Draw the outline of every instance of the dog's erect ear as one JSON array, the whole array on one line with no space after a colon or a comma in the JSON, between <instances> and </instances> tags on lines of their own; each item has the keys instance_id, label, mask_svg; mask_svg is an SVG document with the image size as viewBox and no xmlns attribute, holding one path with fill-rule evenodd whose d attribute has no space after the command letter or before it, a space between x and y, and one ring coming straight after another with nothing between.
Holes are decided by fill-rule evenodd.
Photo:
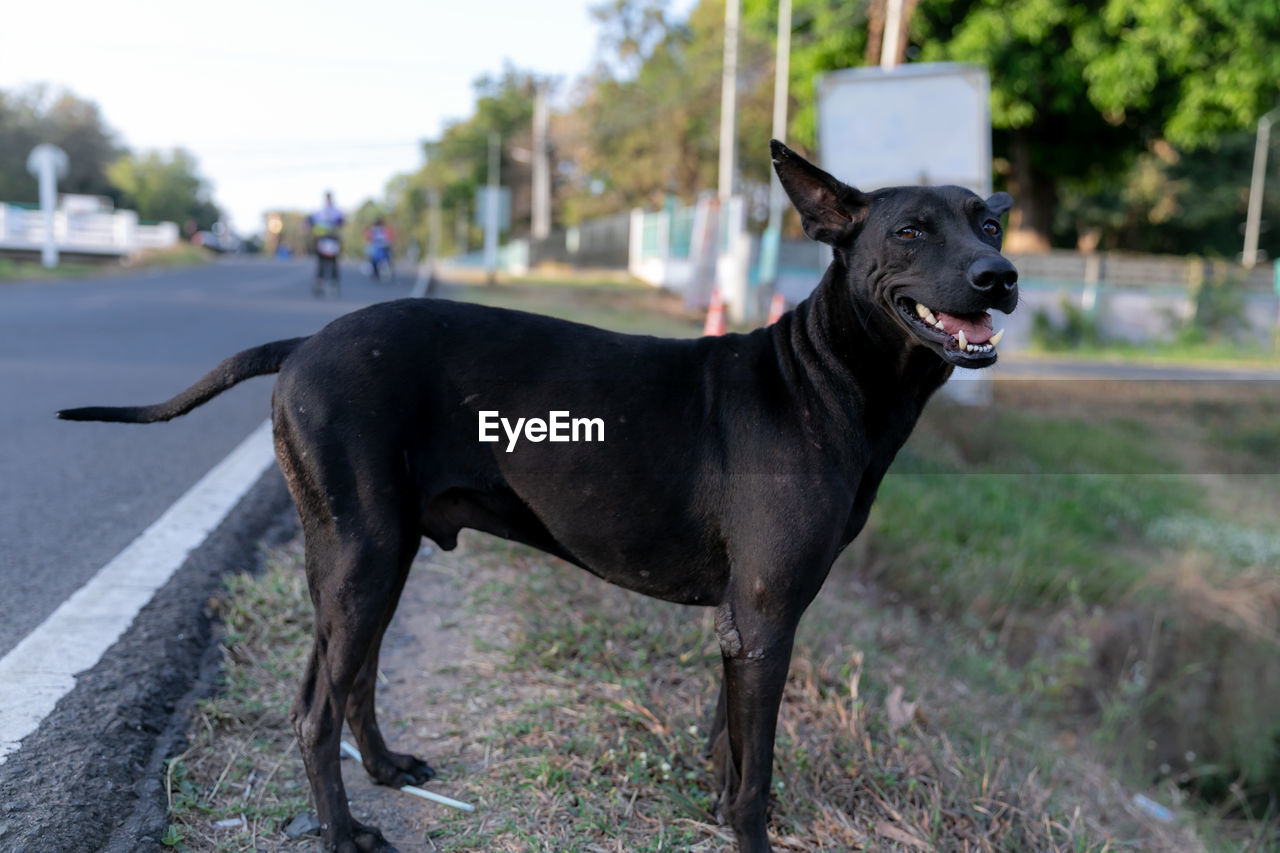
<instances>
[{"instance_id":1,"label":"dog's erect ear","mask_svg":"<svg viewBox=\"0 0 1280 853\"><path fill-rule=\"evenodd\" d=\"M1001 191L993 194L986 201L986 205L995 213L1000 217L1012 208L1014 201L1012 197L1009 193Z\"/></svg>"},{"instance_id":2,"label":"dog's erect ear","mask_svg":"<svg viewBox=\"0 0 1280 853\"><path fill-rule=\"evenodd\" d=\"M810 163L777 140L770 140L772 160L782 186L800 215L805 233L812 239L835 246L846 242L855 235L865 220L871 200L869 196L843 183Z\"/></svg>"}]
</instances>

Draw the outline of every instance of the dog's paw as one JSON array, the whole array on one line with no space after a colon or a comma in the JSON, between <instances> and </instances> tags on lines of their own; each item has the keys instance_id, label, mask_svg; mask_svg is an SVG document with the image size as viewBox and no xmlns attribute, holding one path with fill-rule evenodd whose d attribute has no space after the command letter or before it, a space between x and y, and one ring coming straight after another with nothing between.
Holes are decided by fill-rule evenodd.
<instances>
[{"instance_id":1,"label":"dog's paw","mask_svg":"<svg viewBox=\"0 0 1280 853\"><path fill-rule=\"evenodd\" d=\"M377 784L398 788L407 785L419 785L433 779L436 774L433 768L424 761L412 755L392 752L388 752L383 761L378 761L374 768L365 768Z\"/></svg>"},{"instance_id":2,"label":"dog's paw","mask_svg":"<svg viewBox=\"0 0 1280 853\"><path fill-rule=\"evenodd\" d=\"M397 755L396 759L404 759L404 764L401 765L401 774L405 781L401 784L419 785L431 780L436 776L435 770L426 762L411 755Z\"/></svg>"},{"instance_id":3,"label":"dog's paw","mask_svg":"<svg viewBox=\"0 0 1280 853\"><path fill-rule=\"evenodd\" d=\"M350 838L337 843L332 849L338 853L397 853L397 849L389 843L377 828L354 822Z\"/></svg>"}]
</instances>

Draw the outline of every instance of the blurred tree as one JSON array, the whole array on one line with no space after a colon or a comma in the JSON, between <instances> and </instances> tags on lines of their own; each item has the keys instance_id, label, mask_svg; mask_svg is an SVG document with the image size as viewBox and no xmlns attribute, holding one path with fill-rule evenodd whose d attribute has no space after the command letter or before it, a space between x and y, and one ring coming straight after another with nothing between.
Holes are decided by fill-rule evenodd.
<instances>
[{"instance_id":1,"label":"blurred tree","mask_svg":"<svg viewBox=\"0 0 1280 853\"><path fill-rule=\"evenodd\" d=\"M1054 221L1055 234L1097 240L1101 249L1132 249L1161 253L1193 253L1231 258L1241 251L1255 143L1255 133L1244 131L1220 135L1213 144L1183 152L1158 139L1116 179L1071 182L1064 187ZM1268 181L1264 192L1260 246L1270 258L1280 257L1280 172L1274 166L1280 159L1280 140L1273 137Z\"/></svg>"},{"instance_id":2,"label":"blurred tree","mask_svg":"<svg viewBox=\"0 0 1280 853\"><path fill-rule=\"evenodd\" d=\"M37 201L37 183L26 169L26 161L31 149L38 143L52 143L62 148L69 157L69 174L59 184L59 191L118 197L106 174L107 167L121 154L122 148L115 142L114 133L105 125L97 105L66 92L55 92L44 86L36 86L14 93L0 92L0 200L24 202Z\"/></svg>"},{"instance_id":3,"label":"blurred tree","mask_svg":"<svg viewBox=\"0 0 1280 853\"><path fill-rule=\"evenodd\" d=\"M869 0L792 0L792 40L789 78L788 142L807 152L814 151L816 136L816 79L822 72L861 65L868 52ZM743 21L772 52L777 30L777 0L744 0ZM770 100L773 87L771 76L766 86Z\"/></svg>"},{"instance_id":4,"label":"blurred tree","mask_svg":"<svg viewBox=\"0 0 1280 853\"><path fill-rule=\"evenodd\" d=\"M220 218L220 211L209 199L205 181L199 176L195 159L181 148L173 150L168 156L154 150L141 156L130 153L119 157L107 170L107 176L120 194L120 205L136 210L141 219L174 221L180 225L194 224L193 230L208 230Z\"/></svg>"},{"instance_id":5,"label":"blurred tree","mask_svg":"<svg viewBox=\"0 0 1280 853\"><path fill-rule=\"evenodd\" d=\"M1280 70L1280 4L1253 0L953 0L923 0L912 20L911 34L923 60L955 60L984 64L992 71L992 111L996 152L1006 165L1004 177L1018 201L1011 220L1011 244L1025 248L1048 249L1053 234L1054 214L1063 193L1120 179L1146 153L1163 141L1189 152L1214 145L1222 134L1250 127L1275 101ZM1071 241L1075 235L1059 232L1059 241Z\"/></svg>"},{"instance_id":6,"label":"blurred tree","mask_svg":"<svg viewBox=\"0 0 1280 853\"><path fill-rule=\"evenodd\" d=\"M605 54L589 77L571 121L558 128L573 167L564 200L566 221L624 210L635 205L657 206L670 194L691 202L700 191L716 189L724 12L724 0L702 0L684 23L668 17L665 3L652 0L611 0L592 9L602 27L601 50ZM740 61L738 115L739 189L751 193L768 185L768 145L772 106L773 45L768 30L744 25L740 32Z\"/></svg>"},{"instance_id":7,"label":"blurred tree","mask_svg":"<svg viewBox=\"0 0 1280 853\"><path fill-rule=\"evenodd\" d=\"M512 188L512 231L528 231L530 216L530 166L512 155L531 151L531 128L535 87L542 79L508 66L499 77L484 76L475 82L477 100L474 114L469 118L450 124L438 140L423 143L427 163L416 172L392 180L387 187L395 196L388 211L394 226L404 232L404 239L416 242L424 253L427 242L427 220L428 196L431 191L441 192L444 224L441 248L446 253L454 249L456 229L452 225L460 214L470 216L474 208L476 190L487 182L490 133L497 132L501 140L500 169L502 185Z\"/></svg>"}]
</instances>

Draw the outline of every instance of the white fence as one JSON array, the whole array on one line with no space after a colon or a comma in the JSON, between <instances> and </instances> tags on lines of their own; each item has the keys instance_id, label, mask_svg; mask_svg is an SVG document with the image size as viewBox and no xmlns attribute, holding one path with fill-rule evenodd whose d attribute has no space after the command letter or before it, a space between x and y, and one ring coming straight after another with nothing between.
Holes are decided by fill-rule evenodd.
<instances>
[{"instance_id":1,"label":"white fence","mask_svg":"<svg viewBox=\"0 0 1280 853\"><path fill-rule=\"evenodd\" d=\"M110 256L124 256L142 249L174 246L179 240L178 226L171 222L140 224L136 212L125 210L109 212L77 213L59 210L54 215L54 234L59 252L65 253ZM40 252L45 240L45 218L41 211L0 203L0 250Z\"/></svg>"}]
</instances>

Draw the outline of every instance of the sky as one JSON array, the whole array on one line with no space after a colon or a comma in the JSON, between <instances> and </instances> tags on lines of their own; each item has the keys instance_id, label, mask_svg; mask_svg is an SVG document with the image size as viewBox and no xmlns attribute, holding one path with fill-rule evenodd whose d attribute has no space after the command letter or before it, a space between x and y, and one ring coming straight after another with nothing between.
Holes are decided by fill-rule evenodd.
<instances>
[{"instance_id":1,"label":"sky","mask_svg":"<svg viewBox=\"0 0 1280 853\"><path fill-rule=\"evenodd\" d=\"M342 3L331 0L220 0L207 4L168 0L6 0L0 32L0 89L9 90L36 83L51 84L98 103L105 121L133 151L182 147L194 154L217 202L240 233L259 231L267 209L315 209L330 188L339 207L352 208L368 197L380 197L389 177L422 165L421 140L437 138L448 121L468 118L474 103L473 82L484 73L499 74L507 62L522 70L561 77L560 98L592 64L599 30L588 14L589 0L364 0Z\"/></svg>"}]
</instances>

